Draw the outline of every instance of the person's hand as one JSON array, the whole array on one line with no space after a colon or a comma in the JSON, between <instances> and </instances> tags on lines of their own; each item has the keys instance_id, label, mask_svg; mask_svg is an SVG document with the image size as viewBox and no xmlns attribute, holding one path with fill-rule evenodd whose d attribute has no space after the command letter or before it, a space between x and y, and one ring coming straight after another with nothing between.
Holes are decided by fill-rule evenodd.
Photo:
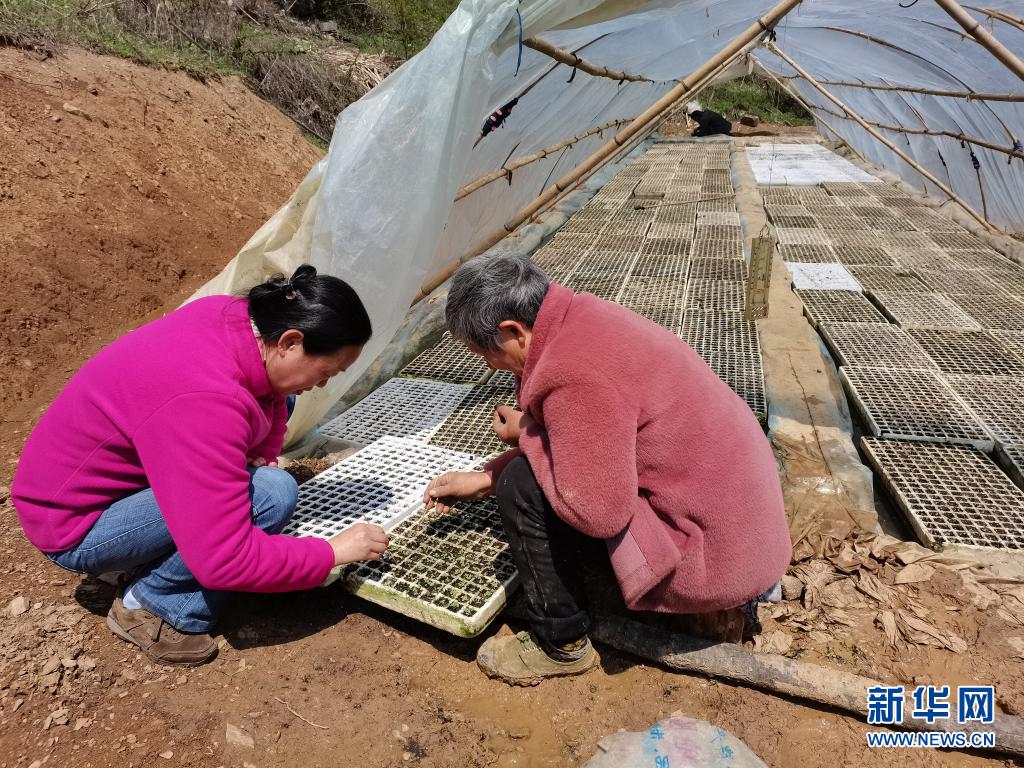
<instances>
[{"instance_id":1,"label":"person's hand","mask_svg":"<svg viewBox=\"0 0 1024 768\"><path fill-rule=\"evenodd\" d=\"M511 446L518 446L519 439L524 427L524 420L525 414L507 405L501 405L496 410L492 422L492 428L500 440L504 443Z\"/></svg>"},{"instance_id":2,"label":"person's hand","mask_svg":"<svg viewBox=\"0 0 1024 768\"><path fill-rule=\"evenodd\" d=\"M389 537L379 525L360 523L354 525L328 540L334 552L335 566L356 562L370 560L379 560L389 544Z\"/></svg>"},{"instance_id":3,"label":"person's hand","mask_svg":"<svg viewBox=\"0 0 1024 768\"><path fill-rule=\"evenodd\" d=\"M258 468L264 466L273 467L277 467L279 464L277 460L268 462L263 456L251 456L246 458L249 467Z\"/></svg>"},{"instance_id":4,"label":"person's hand","mask_svg":"<svg viewBox=\"0 0 1024 768\"><path fill-rule=\"evenodd\" d=\"M493 494L494 490L492 480L486 472L449 472L439 476L431 481L424 493L424 505L427 510L436 505L437 510L443 514L448 512L456 500L472 500L484 498Z\"/></svg>"}]
</instances>

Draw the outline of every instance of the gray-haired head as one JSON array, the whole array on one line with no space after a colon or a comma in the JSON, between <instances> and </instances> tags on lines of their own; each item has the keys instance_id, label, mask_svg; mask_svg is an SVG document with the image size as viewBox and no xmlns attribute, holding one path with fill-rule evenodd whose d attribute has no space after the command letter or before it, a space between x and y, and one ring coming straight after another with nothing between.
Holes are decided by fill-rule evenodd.
<instances>
[{"instance_id":1,"label":"gray-haired head","mask_svg":"<svg viewBox=\"0 0 1024 768\"><path fill-rule=\"evenodd\" d=\"M449 330L454 337L489 352L500 348L499 323L512 319L528 327L534 325L550 281L544 272L526 257L517 255L477 256L460 267L452 279L446 306L446 322Z\"/></svg>"}]
</instances>

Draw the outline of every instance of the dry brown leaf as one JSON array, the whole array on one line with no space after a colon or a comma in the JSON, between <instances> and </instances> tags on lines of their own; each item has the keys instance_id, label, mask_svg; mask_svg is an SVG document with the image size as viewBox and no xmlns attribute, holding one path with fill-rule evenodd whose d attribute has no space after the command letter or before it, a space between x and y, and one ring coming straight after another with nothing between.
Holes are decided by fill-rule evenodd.
<instances>
[{"instance_id":1,"label":"dry brown leaf","mask_svg":"<svg viewBox=\"0 0 1024 768\"><path fill-rule=\"evenodd\" d=\"M876 617L876 623L880 625L886 635L888 641L893 648L900 648L900 632L897 623L896 614L892 611L882 611Z\"/></svg>"},{"instance_id":2,"label":"dry brown leaf","mask_svg":"<svg viewBox=\"0 0 1024 768\"><path fill-rule=\"evenodd\" d=\"M897 622L904 639L915 644L945 648L955 653L964 653L968 647L967 643L952 632L941 630L930 623L914 615L907 611L897 610Z\"/></svg>"},{"instance_id":3,"label":"dry brown leaf","mask_svg":"<svg viewBox=\"0 0 1024 768\"><path fill-rule=\"evenodd\" d=\"M999 594L978 581L974 576L966 573L961 573L960 576L963 587L963 593L966 598L966 602L981 610L986 610L1000 603L1001 599Z\"/></svg>"},{"instance_id":4,"label":"dry brown leaf","mask_svg":"<svg viewBox=\"0 0 1024 768\"><path fill-rule=\"evenodd\" d=\"M798 600L802 594L804 585L802 581L795 576L787 574L782 576L781 582L783 597L786 600Z\"/></svg>"},{"instance_id":5,"label":"dry brown leaf","mask_svg":"<svg viewBox=\"0 0 1024 768\"><path fill-rule=\"evenodd\" d=\"M884 606L893 606L897 595L897 592L887 585L880 581L877 577L872 574L862 571L857 574L857 579L855 583L856 588L879 603Z\"/></svg>"},{"instance_id":6,"label":"dry brown leaf","mask_svg":"<svg viewBox=\"0 0 1024 768\"><path fill-rule=\"evenodd\" d=\"M755 652L764 653L772 653L781 655L785 655L790 649L793 643L793 638L786 632L779 630L757 635L754 639L754 648Z\"/></svg>"},{"instance_id":7,"label":"dry brown leaf","mask_svg":"<svg viewBox=\"0 0 1024 768\"><path fill-rule=\"evenodd\" d=\"M894 584L911 584L924 582L930 580L936 570L933 566L920 562L916 562L905 567L898 572L894 580Z\"/></svg>"},{"instance_id":8,"label":"dry brown leaf","mask_svg":"<svg viewBox=\"0 0 1024 768\"><path fill-rule=\"evenodd\" d=\"M912 542L900 542L891 544L883 549L883 556L887 559L894 558L902 564L907 565L936 557L936 553Z\"/></svg>"}]
</instances>

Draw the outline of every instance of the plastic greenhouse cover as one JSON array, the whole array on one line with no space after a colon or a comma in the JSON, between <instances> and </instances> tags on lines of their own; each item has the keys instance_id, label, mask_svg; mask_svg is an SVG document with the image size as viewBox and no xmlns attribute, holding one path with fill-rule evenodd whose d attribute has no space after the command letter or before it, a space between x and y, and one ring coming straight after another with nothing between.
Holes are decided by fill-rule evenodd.
<instances>
[{"instance_id":1,"label":"plastic greenhouse cover","mask_svg":"<svg viewBox=\"0 0 1024 768\"><path fill-rule=\"evenodd\" d=\"M767 0L465 0L423 50L339 116L327 155L313 167L287 204L256 232L226 269L192 297L241 291L275 272L289 273L304 261L350 282L362 298L373 321L374 335L357 364L319 390L302 395L290 425L290 441L308 431L389 343L422 283L448 266L608 140L611 132L589 136L453 203L460 187L513 161L612 121L635 117L775 5ZM983 92L1021 93L1020 81L929 0L904 9L891 0L847 3L836 0L806 0L777 25L778 46L818 79ZM965 133L1008 148L1024 134L1024 104L830 86L834 93L867 120ZM956 139L888 133L889 137L978 210L982 210L981 189L968 151ZM1024 229L1024 161L975 146L990 222L1015 230ZM921 176L851 121L816 112L866 159L897 172L908 182L922 188ZM519 44L520 37L539 36L598 65L645 76L653 82L620 82L584 74ZM501 128L474 145L485 116L531 87ZM1024 32L1000 21L991 30L1010 50L1024 54ZM757 64L783 77L795 74L783 61L760 47L750 54ZM811 105L836 109L808 84L794 79L795 91ZM1019 14L1021 1L992 0L987 7ZM836 138L818 122L823 136Z\"/></svg>"}]
</instances>

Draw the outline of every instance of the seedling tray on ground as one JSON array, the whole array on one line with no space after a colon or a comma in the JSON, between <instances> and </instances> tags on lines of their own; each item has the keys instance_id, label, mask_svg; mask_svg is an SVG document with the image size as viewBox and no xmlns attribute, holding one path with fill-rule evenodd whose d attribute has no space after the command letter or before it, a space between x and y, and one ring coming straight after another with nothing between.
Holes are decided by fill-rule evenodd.
<instances>
[{"instance_id":1,"label":"seedling tray on ground","mask_svg":"<svg viewBox=\"0 0 1024 768\"><path fill-rule=\"evenodd\" d=\"M678 334L682 318L685 294L685 284L682 280L651 277L642 277L634 275L624 289L618 303L660 325Z\"/></svg>"},{"instance_id":2,"label":"seedling tray on ground","mask_svg":"<svg viewBox=\"0 0 1024 768\"><path fill-rule=\"evenodd\" d=\"M759 419L764 420L767 414L763 371L757 328L754 321L744 319L742 312L719 311L708 311L688 308L685 313L680 333L681 338L698 353L708 366L744 400Z\"/></svg>"},{"instance_id":3,"label":"seedling tray on ground","mask_svg":"<svg viewBox=\"0 0 1024 768\"><path fill-rule=\"evenodd\" d=\"M867 430L874 436L895 439L970 445L984 451L992 451L993 440L978 420L954 394L935 372L922 370L899 370L847 366L840 369L840 377L850 397L863 417Z\"/></svg>"},{"instance_id":4,"label":"seedling tray on ground","mask_svg":"<svg viewBox=\"0 0 1024 768\"><path fill-rule=\"evenodd\" d=\"M689 280L714 280L745 281L747 276L747 270L745 262L741 259L733 258L703 258L691 257L687 276Z\"/></svg>"},{"instance_id":5,"label":"seedling tray on ground","mask_svg":"<svg viewBox=\"0 0 1024 768\"><path fill-rule=\"evenodd\" d=\"M985 331L971 331L928 329L911 329L907 332L925 351L943 372L953 374L995 376L1020 376L1024 382L1024 363L994 337Z\"/></svg>"},{"instance_id":6,"label":"seedling tray on ground","mask_svg":"<svg viewBox=\"0 0 1024 768\"><path fill-rule=\"evenodd\" d=\"M488 371L487 366L482 357L469 351L466 345L452 337L450 333L445 332L438 344L420 354L400 372L400 376L430 379L455 383L473 383L481 381Z\"/></svg>"},{"instance_id":7,"label":"seedling tray on ground","mask_svg":"<svg viewBox=\"0 0 1024 768\"><path fill-rule=\"evenodd\" d=\"M1013 446L1001 446L997 448L996 456L1006 472L1019 488L1024 489L1024 444Z\"/></svg>"},{"instance_id":8,"label":"seedling tray on ground","mask_svg":"<svg viewBox=\"0 0 1024 768\"><path fill-rule=\"evenodd\" d=\"M430 440L429 444L467 453L480 458L484 458L506 450L507 446L500 441L492 428L492 421L495 410L501 405L516 406L514 390L488 384L473 388L433 435Z\"/></svg>"},{"instance_id":9,"label":"seedling tray on ground","mask_svg":"<svg viewBox=\"0 0 1024 768\"><path fill-rule=\"evenodd\" d=\"M838 365L904 369L936 370L936 364L905 330L893 325L877 323L843 323L827 322L820 325L818 329L833 354Z\"/></svg>"},{"instance_id":10,"label":"seedling tray on ground","mask_svg":"<svg viewBox=\"0 0 1024 768\"><path fill-rule=\"evenodd\" d=\"M1020 360L1024 361L1024 332L1020 331L1002 331L997 330L990 331L991 335L997 339Z\"/></svg>"},{"instance_id":11,"label":"seedling tray on ground","mask_svg":"<svg viewBox=\"0 0 1024 768\"><path fill-rule=\"evenodd\" d=\"M801 263L838 263L838 258L830 246L816 245L783 245L778 246L779 254L784 262Z\"/></svg>"},{"instance_id":12,"label":"seedling tray on ground","mask_svg":"<svg viewBox=\"0 0 1024 768\"><path fill-rule=\"evenodd\" d=\"M455 409L471 389L471 385L405 378L396 378L388 381L369 395L320 428L325 436L364 446L368 445L385 436L406 437L426 442L441 424Z\"/></svg>"},{"instance_id":13,"label":"seedling tray on ground","mask_svg":"<svg viewBox=\"0 0 1024 768\"><path fill-rule=\"evenodd\" d=\"M949 375L945 377L950 386L965 403L1000 445L1024 445L1024 376L1019 374L1010 376Z\"/></svg>"},{"instance_id":14,"label":"seedling tray on ground","mask_svg":"<svg viewBox=\"0 0 1024 768\"><path fill-rule=\"evenodd\" d=\"M699 309L707 311L743 311L746 303L746 286L744 282L732 280L715 280L696 279L688 281L685 304L687 309Z\"/></svg>"},{"instance_id":15,"label":"seedling tray on ground","mask_svg":"<svg viewBox=\"0 0 1024 768\"><path fill-rule=\"evenodd\" d=\"M926 292L900 293L877 291L872 295L892 321L905 328L926 328L971 330L979 327L975 321L943 295Z\"/></svg>"},{"instance_id":16,"label":"seedling tray on ground","mask_svg":"<svg viewBox=\"0 0 1024 768\"><path fill-rule=\"evenodd\" d=\"M850 291L795 290L795 292L803 303L805 315L814 326L824 322L856 322L887 323L885 317L862 294Z\"/></svg>"},{"instance_id":17,"label":"seedling tray on ground","mask_svg":"<svg viewBox=\"0 0 1024 768\"><path fill-rule=\"evenodd\" d=\"M458 636L473 637L482 632L502 609L517 583L517 573L509 552L495 500L486 500L457 504L447 515L421 509L390 531L390 544L382 560L364 562L348 567L342 575L345 587L360 597Z\"/></svg>"},{"instance_id":18,"label":"seedling tray on ground","mask_svg":"<svg viewBox=\"0 0 1024 768\"><path fill-rule=\"evenodd\" d=\"M1024 331L1024 302L1008 295L947 294L950 299L985 329Z\"/></svg>"},{"instance_id":19,"label":"seedling tray on ground","mask_svg":"<svg viewBox=\"0 0 1024 768\"><path fill-rule=\"evenodd\" d=\"M445 472L468 470L478 459L468 454L427 445L413 440L389 437L384 437L300 485L297 508L284 533L295 536L309 536L327 539L357 523L373 523L389 529L408 516L419 501L431 479Z\"/></svg>"},{"instance_id":20,"label":"seedling tray on ground","mask_svg":"<svg viewBox=\"0 0 1024 768\"><path fill-rule=\"evenodd\" d=\"M976 449L965 446L918 443L863 437L861 443L871 465L880 476L922 542L931 548L950 544L997 549L1021 549L1024 545L1024 494L991 459Z\"/></svg>"},{"instance_id":21,"label":"seedling tray on ground","mask_svg":"<svg viewBox=\"0 0 1024 768\"><path fill-rule=\"evenodd\" d=\"M851 265L849 270L866 292L874 294L879 291L902 292L929 292L929 287L923 283L919 277L909 270L899 267L883 267L871 265Z\"/></svg>"}]
</instances>

